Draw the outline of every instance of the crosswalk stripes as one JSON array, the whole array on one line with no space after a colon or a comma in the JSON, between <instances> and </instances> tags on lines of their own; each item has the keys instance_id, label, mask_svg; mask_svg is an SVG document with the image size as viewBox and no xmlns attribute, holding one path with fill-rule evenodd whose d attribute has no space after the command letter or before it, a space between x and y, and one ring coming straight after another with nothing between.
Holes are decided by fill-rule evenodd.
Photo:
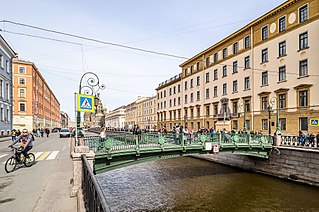
<instances>
[{"instance_id":1,"label":"crosswalk stripes","mask_svg":"<svg viewBox=\"0 0 319 212\"><path fill-rule=\"evenodd\" d=\"M3 154L5 155L0 155L0 158L7 156L9 154Z\"/></svg>"},{"instance_id":2,"label":"crosswalk stripes","mask_svg":"<svg viewBox=\"0 0 319 212\"><path fill-rule=\"evenodd\" d=\"M36 161L51 160L55 160L59 153L59 151L47 151L45 152L32 152L35 156ZM7 154L2 154L4 155L0 155L0 158L3 158L9 155ZM1 163L4 164L5 164L5 160L4 162Z\"/></svg>"}]
</instances>

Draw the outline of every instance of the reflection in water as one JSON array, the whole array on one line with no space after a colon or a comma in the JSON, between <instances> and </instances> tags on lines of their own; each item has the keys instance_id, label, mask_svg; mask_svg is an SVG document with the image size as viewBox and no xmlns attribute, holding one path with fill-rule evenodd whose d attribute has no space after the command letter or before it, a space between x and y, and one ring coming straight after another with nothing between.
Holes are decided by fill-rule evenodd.
<instances>
[{"instance_id":1,"label":"reflection in water","mask_svg":"<svg viewBox=\"0 0 319 212\"><path fill-rule=\"evenodd\" d=\"M203 211L319 211L319 189L289 182L275 178L247 172L234 168L219 164L188 157L181 157L179 158L165 159L156 161L148 162L119 169L97 175L98 180L106 197L108 203L112 211L192 211L196 212Z\"/></svg>"}]
</instances>

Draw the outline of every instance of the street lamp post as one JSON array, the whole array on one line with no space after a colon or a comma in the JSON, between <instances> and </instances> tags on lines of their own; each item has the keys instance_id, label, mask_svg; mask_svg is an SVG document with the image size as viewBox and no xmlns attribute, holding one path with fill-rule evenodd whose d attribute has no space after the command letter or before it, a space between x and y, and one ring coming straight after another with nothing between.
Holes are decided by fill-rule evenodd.
<instances>
[{"instance_id":1,"label":"street lamp post","mask_svg":"<svg viewBox=\"0 0 319 212\"><path fill-rule=\"evenodd\" d=\"M281 135L280 127L279 118L279 110L278 99L276 97L272 97L269 103L272 107L273 106L276 104L276 129L275 134L277 135Z\"/></svg>"},{"instance_id":2,"label":"street lamp post","mask_svg":"<svg viewBox=\"0 0 319 212\"><path fill-rule=\"evenodd\" d=\"M246 132L246 108L245 108L243 103L242 103L238 105L238 108L241 112L243 109L244 114L244 118L243 131Z\"/></svg>"},{"instance_id":3,"label":"street lamp post","mask_svg":"<svg viewBox=\"0 0 319 212\"><path fill-rule=\"evenodd\" d=\"M270 137L271 134L271 116L272 108L270 104L269 104L267 108L268 114L268 131Z\"/></svg>"},{"instance_id":4,"label":"street lamp post","mask_svg":"<svg viewBox=\"0 0 319 212\"><path fill-rule=\"evenodd\" d=\"M100 85L100 82L98 77L95 73L91 72L87 72L83 74L80 80L79 89L79 94L83 94L90 95L95 96L100 89L103 90L107 87L103 84ZM81 117L81 113L78 111L77 110L77 115L76 120L77 118L77 122L76 131L77 129L76 136L76 140L77 138L77 133L80 127ZM84 77L87 77L86 83L83 83L82 85L82 79L83 81ZM83 90L83 93L82 92Z\"/></svg>"}]
</instances>

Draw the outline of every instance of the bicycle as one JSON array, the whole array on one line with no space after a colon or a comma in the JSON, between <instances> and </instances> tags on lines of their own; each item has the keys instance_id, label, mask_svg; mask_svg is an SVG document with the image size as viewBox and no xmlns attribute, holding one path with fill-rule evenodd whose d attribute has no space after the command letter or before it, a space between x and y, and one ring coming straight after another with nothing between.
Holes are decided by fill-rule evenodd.
<instances>
[{"instance_id":1,"label":"bicycle","mask_svg":"<svg viewBox=\"0 0 319 212\"><path fill-rule=\"evenodd\" d=\"M21 164L23 163L25 167L31 167L35 162L35 155L32 153L28 153L26 159L22 153L20 156L20 162L19 162L17 153L18 149L17 147L11 147L13 150L13 155L9 158L7 160L5 164L5 170L8 174L9 173L13 171L14 171L17 165L17 164Z\"/></svg>"}]
</instances>

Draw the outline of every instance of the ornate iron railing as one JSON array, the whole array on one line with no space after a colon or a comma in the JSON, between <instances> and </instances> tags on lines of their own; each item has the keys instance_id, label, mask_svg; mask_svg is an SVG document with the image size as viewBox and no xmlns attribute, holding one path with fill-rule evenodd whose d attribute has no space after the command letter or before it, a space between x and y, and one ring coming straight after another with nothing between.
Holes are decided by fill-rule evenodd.
<instances>
[{"instance_id":1,"label":"ornate iron railing","mask_svg":"<svg viewBox=\"0 0 319 212\"><path fill-rule=\"evenodd\" d=\"M295 135L282 135L281 138L281 145L284 146L290 146L301 147L318 148L318 140L315 135L310 135L303 138L303 140L301 140L299 136Z\"/></svg>"},{"instance_id":2,"label":"ornate iron railing","mask_svg":"<svg viewBox=\"0 0 319 212\"><path fill-rule=\"evenodd\" d=\"M93 212L109 212L111 211L108 206L104 196L98 183L95 177L91 168L90 167L85 155L82 155L83 165L83 179L82 186L84 197L86 211Z\"/></svg>"},{"instance_id":3,"label":"ornate iron railing","mask_svg":"<svg viewBox=\"0 0 319 212\"><path fill-rule=\"evenodd\" d=\"M106 152L110 153L114 151L121 151L126 150L146 148L157 147L161 147L161 148L180 145L185 147L198 146L203 146L204 148L206 142L211 142L220 144L234 144L238 145L242 144L251 145L256 145L273 144L273 139L271 136L250 134L238 134L234 133L232 134L217 132L219 133L198 133L196 132L192 134L186 133L169 133L165 134L149 133L143 133L139 135L134 135L129 133L113 134L108 134L106 138L101 138L98 136L92 136L84 138L85 145L95 152Z\"/></svg>"}]
</instances>

